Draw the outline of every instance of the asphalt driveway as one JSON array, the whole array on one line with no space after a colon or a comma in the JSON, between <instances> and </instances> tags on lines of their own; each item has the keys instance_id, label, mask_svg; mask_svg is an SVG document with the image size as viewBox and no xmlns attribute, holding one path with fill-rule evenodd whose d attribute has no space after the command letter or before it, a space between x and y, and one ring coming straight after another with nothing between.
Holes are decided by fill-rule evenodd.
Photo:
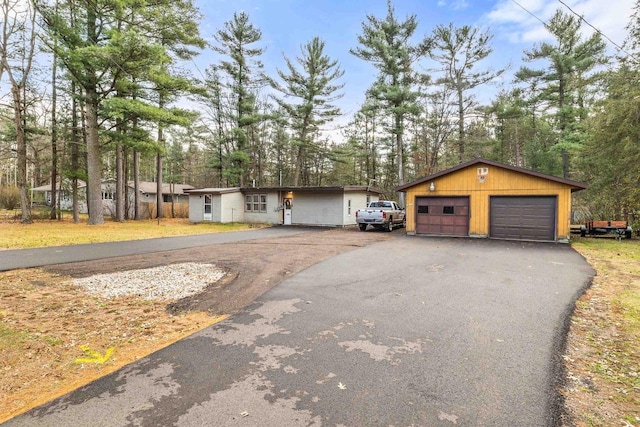
<instances>
[{"instance_id":1,"label":"asphalt driveway","mask_svg":"<svg viewBox=\"0 0 640 427\"><path fill-rule=\"evenodd\" d=\"M146 426L295 426L302 425L389 426L555 426L559 401L555 390L563 338L570 306L595 274L582 257L565 245L539 244L463 239L438 239L400 236L394 239L351 251L316 265L283 282L240 313L68 395L7 422L7 426L137 425Z\"/></svg>"},{"instance_id":2,"label":"asphalt driveway","mask_svg":"<svg viewBox=\"0 0 640 427\"><path fill-rule=\"evenodd\" d=\"M211 233L195 235L112 242L49 247L0 251L0 271L4 271L23 268L31 268L64 263L94 260L123 256L175 250L256 239L287 236L321 230L319 228L295 227L271 227L258 229L231 232Z\"/></svg>"}]
</instances>

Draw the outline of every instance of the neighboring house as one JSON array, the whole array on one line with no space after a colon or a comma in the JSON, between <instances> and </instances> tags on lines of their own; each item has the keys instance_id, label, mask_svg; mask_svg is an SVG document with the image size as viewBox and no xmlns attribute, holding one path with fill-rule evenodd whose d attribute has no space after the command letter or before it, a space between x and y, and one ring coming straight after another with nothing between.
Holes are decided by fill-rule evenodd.
<instances>
[{"instance_id":1,"label":"neighboring house","mask_svg":"<svg viewBox=\"0 0 640 427\"><path fill-rule=\"evenodd\" d=\"M355 213L357 209L365 208L369 202L379 200L384 193L381 189L364 186L335 186L333 187L279 187L257 188L208 188L185 190L189 195L189 220L196 223L206 221L226 223L231 222L262 223L291 225L344 226L356 224Z\"/></svg>"},{"instance_id":2,"label":"neighboring house","mask_svg":"<svg viewBox=\"0 0 640 427\"><path fill-rule=\"evenodd\" d=\"M570 235L571 193L587 188L585 184L480 158L398 187L398 191L406 192L407 234L484 237L503 239L568 242Z\"/></svg>"},{"instance_id":3,"label":"neighboring house","mask_svg":"<svg viewBox=\"0 0 640 427\"><path fill-rule=\"evenodd\" d=\"M184 191L193 188L193 186L180 184L173 184L163 183L162 189L164 202L171 203L173 193L176 203L188 203L188 196ZM115 180L104 180L101 185L104 214L109 215L115 213L115 202L116 184ZM156 203L157 187L155 182L139 181L139 188L140 194L139 199L140 203ZM63 210L71 210L73 206L73 201L71 195L71 182L63 179L62 184L58 183L57 191L60 192L60 208ZM87 213L86 193L86 182L78 180L78 199L79 211L82 213ZM33 188L33 193L44 193L43 199L46 205L51 205L51 184ZM134 190L134 182L130 181L127 186L127 191L131 213L133 216Z\"/></svg>"},{"instance_id":4,"label":"neighboring house","mask_svg":"<svg viewBox=\"0 0 640 427\"><path fill-rule=\"evenodd\" d=\"M184 191L195 188L190 185L183 184L163 183L162 186L163 202L168 203L172 203L172 195L175 203L189 203L188 194ZM157 188L157 183L153 182L139 181L139 189L145 199L140 201L149 202L156 202ZM134 181L129 181L128 185L132 190L134 186Z\"/></svg>"}]
</instances>

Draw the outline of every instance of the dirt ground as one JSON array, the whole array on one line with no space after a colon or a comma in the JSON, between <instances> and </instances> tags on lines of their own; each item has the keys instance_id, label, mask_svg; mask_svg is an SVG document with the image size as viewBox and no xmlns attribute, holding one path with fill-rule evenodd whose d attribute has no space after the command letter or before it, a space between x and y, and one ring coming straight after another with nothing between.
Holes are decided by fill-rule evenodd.
<instances>
[{"instance_id":1,"label":"dirt ground","mask_svg":"<svg viewBox=\"0 0 640 427\"><path fill-rule=\"evenodd\" d=\"M38 269L18 270L0 273L0 338L7 344L0 355L0 422L75 389L214 323L239 310L288 277L334 255L393 237L395 233L372 231L364 233L352 228L310 232L292 237L266 239L86 262L64 264ZM108 299L91 295L70 281L75 278L119 271L147 268L185 262L199 262L213 264L226 271L226 276L199 294L176 301L151 302L131 297Z\"/></svg>"}]
</instances>

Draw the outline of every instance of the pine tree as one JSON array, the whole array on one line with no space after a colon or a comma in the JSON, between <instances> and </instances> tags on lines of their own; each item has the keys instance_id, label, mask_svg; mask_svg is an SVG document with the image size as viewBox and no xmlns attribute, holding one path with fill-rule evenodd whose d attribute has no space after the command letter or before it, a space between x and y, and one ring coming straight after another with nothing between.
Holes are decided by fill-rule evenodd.
<instances>
[{"instance_id":1,"label":"pine tree","mask_svg":"<svg viewBox=\"0 0 640 427\"><path fill-rule=\"evenodd\" d=\"M433 32L432 40L433 44L430 51L430 57L441 64L444 76L436 82L451 88L455 92L457 99L458 133L457 142L457 155L460 162L465 160L466 136L465 117L469 111L475 107L475 102L469 92L477 87L488 83L502 74L504 70L492 71L493 70L473 71L479 62L488 57L493 51L490 44L493 37L488 31L482 32L477 28L466 26L455 28L452 23L447 26L438 25Z\"/></svg>"},{"instance_id":2,"label":"pine tree","mask_svg":"<svg viewBox=\"0 0 640 427\"><path fill-rule=\"evenodd\" d=\"M219 44L213 48L219 53L227 58L220 63L220 70L226 74L229 79L229 85L234 101L234 126L231 132L234 146L230 154L229 166L226 172L227 178L235 185L243 186L248 179L248 169L250 161L250 127L264 119L258 113L256 103L256 92L258 87L264 83L261 74L263 66L259 59L265 49L254 46L262 39L262 32L249 21L249 17L245 12L235 13L232 20L225 23L224 28L215 33L215 39Z\"/></svg>"},{"instance_id":3,"label":"pine tree","mask_svg":"<svg viewBox=\"0 0 640 427\"><path fill-rule=\"evenodd\" d=\"M404 121L407 114L416 113L419 108L417 102L418 93L413 87L416 80L416 74L412 65L419 59L425 56L430 46L430 41L427 37L413 45L411 40L417 28L418 23L416 15L410 15L401 23L396 17L390 0L387 1L387 15L383 20L368 14L362 25L362 32L358 37L360 46L350 50L353 55L373 64L379 71L377 80L369 91L372 97L378 100L392 117L393 123L388 132L394 141L394 146L397 184L404 184L404 142L403 137L405 129ZM400 205L404 206L403 193L399 193Z\"/></svg>"},{"instance_id":4,"label":"pine tree","mask_svg":"<svg viewBox=\"0 0 640 427\"><path fill-rule=\"evenodd\" d=\"M585 95L595 78L594 69L597 65L605 64L608 60L604 54L606 46L599 33L595 33L587 39L583 39L580 32L581 22L579 18L565 14L559 8L546 27L555 39L555 44L545 42L525 53L524 60L528 62L546 61L549 67L542 69L533 69L523 66L516 74L518 81L530 83L539 90L532 94L533 98L544 103L547 109L553 112L555 119L555 128L558 135L554 149L560 152L562 163L562 174L566 179L570 173L570 153L580 149L585 137L583 122L588 101Z\"/></svg>"},{"instance_id":5,"label":"pine tree","mask_svg":"<svg viewBox=\"0 0 640 427\"><path fill-rule=\"evenodd\" d=\"M293 144L296 148L295 170L293 180L293 186L299 185L301 173L310 151L314 145L313 137L320 131L320 127L340 114L340 109L331 103L343 95L335 93L342 88L344 84L336 84L335 81L342 77L344 73L339 67L338 62L329 58L324 52L325 43L316 37L302 47L302 55L296 58L296 62L302 66L300 71L288 57L284 57L287 67L287 71L277 70L278 74L283 84L270 79L271 86L283 94L285 98L278 98L277 102L289 118L291 127L294 132ZM292 98L294 102L287 100Z\"/></svg>"}]
</instances>

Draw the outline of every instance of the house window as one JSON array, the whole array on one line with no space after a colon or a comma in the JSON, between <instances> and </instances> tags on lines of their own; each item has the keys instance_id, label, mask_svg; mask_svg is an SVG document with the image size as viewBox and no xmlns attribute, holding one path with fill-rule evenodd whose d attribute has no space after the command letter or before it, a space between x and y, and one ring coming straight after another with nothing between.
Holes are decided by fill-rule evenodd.
<instances>
[{"instance_id":1,"label":"house window","mask_svg":"<svg viewBox=\"0 0 640 427\"><path fill-rule=\"evenodd\" d=\"M114 200L114 193L110 191L107 190L102 192L102 199L105 200Z\"/></svg>"},{"instance_id":2,"label":"house window","mask_svg":"<svg viewBox=\"0 0 640 427\"><path fill-rule=\"evenodd\" d=\"M351 199L348 199L348 214L350 217L351 213Z\"/></svg>"},{"instance_id":3,"label":"house window","mask_svg":"<svg viewBox=\"0 0 640 427\"><path fill-rule=\"evenodd\" d=\"M245 212L267 212L267 194L254 194L252 195L245 195Z\"/></svg>"},{"instance_id":4,"label":"house window","mask_svg":"<svg viewBox=\"0 0 640 427\"><path fill-rule=\"evenodd\" d=\"M368 193L366 196L366 206L369 206L369 204L371 200L371 197Z\"/></svg>"},{"instance_id":5,"label":"house window","mask_svg":"<svg viewBox=\"0 0 640 427\"><path fill-rule=\"evenodd\" d=\"M205 195L204 198L204 213L207 214L211 214L212 212L212 196L210 195Z\"/></svg>"},{"instance_id":6,"label":"house window","mask_svg":"<svg viewBox=\"0 0 640 427\"><path fill-rule=\"evenodd\" d=\"M428 214L429 212L429 207L427 206L418 206L418 213L421 214Z\"/></svg>"},{"instance_id":7,"label":"house window","mask_svg":"<svg viewBox=\"0 0 640 427\"><path fill-rule=\"evenodd\" d=\"M443 206L443 214L454 214L454 206Z\"/></svg>"}]
</instances>

